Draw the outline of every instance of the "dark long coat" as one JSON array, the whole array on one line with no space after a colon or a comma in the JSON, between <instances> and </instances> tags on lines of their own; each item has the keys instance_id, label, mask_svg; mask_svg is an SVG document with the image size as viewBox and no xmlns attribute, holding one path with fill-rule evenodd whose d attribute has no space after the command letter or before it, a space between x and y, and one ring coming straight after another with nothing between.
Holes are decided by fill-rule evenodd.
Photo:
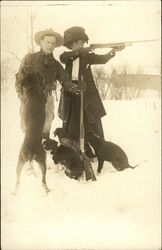
<instances>
[{"instance_id":1,"label":"dark long coat","mask_svg":"<svg viewBox=\"0 0 162 250\"><path fill-rule=\"evenodd\" d=\"M95 84L92 73L91 69L91 65L104 64L110 60L113 56L108 53L104 55L99 55L92 53L87 54L79 56L79 80L83 75L83 79L86 83L87 89L84 93L84 122L85 130L94 130L98 135L103 137L103 131L101 121L101 117L105 116L106 112L103 105L98 91ZM60 118L64 121L64 127L69 134L74 140L78 140L79 136L79 132L80 110L80 96L70 93L63 89L60 100L59 110L59 114ZM60 57L61 62L66 65L66 70L71 77L72 74L72 68L73 60L77 58L78 56L76 51L72 51L70 52L64 52Z\"/></svg>"}]
</instances>

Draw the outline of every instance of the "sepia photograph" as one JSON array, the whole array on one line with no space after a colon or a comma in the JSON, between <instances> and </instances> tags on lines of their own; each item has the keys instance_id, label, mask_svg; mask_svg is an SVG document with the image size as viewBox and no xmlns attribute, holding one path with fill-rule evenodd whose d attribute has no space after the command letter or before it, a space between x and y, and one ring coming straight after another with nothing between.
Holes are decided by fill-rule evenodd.
<instances>
[{"instance_id":1,"label":"sepia photograph","mask_svg":"<svg viewBox=\"0 0 162 250\"><path fill-rule=\"evenodd\" d=\"M161 250L161 245L161 0L126 1L122 0L96 1L1 1L1 191L1 250Z\"/></svg>"}]
</instances>

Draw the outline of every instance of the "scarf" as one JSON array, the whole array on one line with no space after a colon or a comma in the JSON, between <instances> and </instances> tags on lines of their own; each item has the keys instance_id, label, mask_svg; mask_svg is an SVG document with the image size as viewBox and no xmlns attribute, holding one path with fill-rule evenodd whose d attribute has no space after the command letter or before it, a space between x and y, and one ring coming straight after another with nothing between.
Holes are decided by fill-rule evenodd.
<instances>
[{"instance_id":1,"label":"scarf","mask_svg":"<svg viewBox=\"0 0 162 250\"><path fill-rule=\"evenodd\" d=\"M72 70L72 80L78 80L79 78L79 57L77 58L73 61Z\"/></svg>"}]
</instances>

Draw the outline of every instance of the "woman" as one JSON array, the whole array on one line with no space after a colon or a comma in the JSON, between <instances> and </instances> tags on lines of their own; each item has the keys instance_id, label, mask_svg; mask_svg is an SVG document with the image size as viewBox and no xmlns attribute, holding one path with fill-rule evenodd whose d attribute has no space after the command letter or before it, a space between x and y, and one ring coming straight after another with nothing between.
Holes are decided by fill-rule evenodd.
<instances>
[{"instance_id":1,"label":"woman","mask_svg":"<svg viewBox=\"0 0 162 250\"><path fill-rule=\"evenodd\" d=\"M99 137L104 137L103 126L102 128L101 117L106 116L106 112L103 105L94 81L91 69L91 65L104 64L108 62L111 58L115 56L115 52L124 49L120 47L113 49L105 55L98 55L94 53L90 53L88 49L84 48L84 44L88 42L89 39L85 32L84 28L76 26L67 29L64 33L64 46L72 51L62 53L60 57L60 61L66 65L66 70L70 75L72 80L77 86L79 82L83 80L86 84L86 90L84 92L84 126L85 132L90 131L94 131ZM80 129L80 96L77 91L73 93L68 92L63 88L60 102L59 111L59 115L63 122L63 127L69 135L73 140L79 141Z\"/></svg>"}]
</instances>

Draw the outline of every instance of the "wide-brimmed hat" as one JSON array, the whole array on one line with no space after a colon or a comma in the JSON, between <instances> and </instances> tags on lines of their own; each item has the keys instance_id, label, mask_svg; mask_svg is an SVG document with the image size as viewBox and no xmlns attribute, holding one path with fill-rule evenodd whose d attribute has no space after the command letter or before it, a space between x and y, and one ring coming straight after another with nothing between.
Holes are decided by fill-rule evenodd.
<instances>
[{"instance_id":1,"label":"wide-brimmed hat","mask_svg":"<svg viewBox=\"0 0 162 250\"><path fill-rule=\"evenodd\" d=\"M70 49L72 43L79 40L84 40L82 41L88 42L89 39L85 32L84 28L77 26L73 26L75 27L72 27L64 31L64 43L63 45L68 48Z\"/></svg>"},{"instance_id":2,"label":"wide-brimmed hat","mask_svg":"<svg viewBox=\"0 0 162 250\"><path fill-rule=\"evenodd\" d=\"M54 36L56 39L56 47L58 47L62 45L63 45L63 37L58 33L54 31L52 30L54 29L45 29L45 30L37 32L34 37L35 41L37 45L41 45L40 44L41 39L45 36Z\"/></svg>"}]
</instances>

